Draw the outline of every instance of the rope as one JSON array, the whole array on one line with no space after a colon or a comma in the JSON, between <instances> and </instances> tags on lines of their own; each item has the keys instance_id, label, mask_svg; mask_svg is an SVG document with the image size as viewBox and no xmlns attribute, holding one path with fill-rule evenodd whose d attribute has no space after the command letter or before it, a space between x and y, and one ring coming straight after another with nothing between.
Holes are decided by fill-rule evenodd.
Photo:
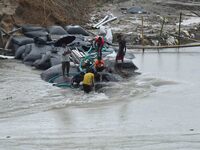
<instances>
[{"instance_id":1,"label":"rope","mask_svg":"<svg viewBox=\"0 0 200 150\"><path fill-rule=\"evenodd\" d=\"M57 75L53 77L48 80L49 83L53 83L55 79L59 77L60 76L62 75Z\"/></svg>"},{"instance_id":2,"label":"rope","mask_svg":"<svg viewBox=\"0 0 200 150\"><path fill-rule=\"evenodd\" d=\"M87 51L85 56L81 59L79 65L79 69L81 72L85 72L86 71L82 68L83 62L86 62L84 61L89 60L91 63L91 60L93 65L93 61L94 57L93 59L92 56L93 55L96 57L97 54L92 54L91 54L94 49L92 46L91 46L89 50Z\"/></svg>"},{"instance_id":3,"label":"rope","mask_svg":"<svg viewBox=\"0 0 200 150\"><path fill-rule=\"evenodd\" d=\"M53 86L65 88L70 88L68 87L72 88L71 83L66 83L65 82L61 83L53 84Z\"/></svg>"},{"instance_id":4,"label":"rope","mask_svg":"<svg viewBox=\"0 0 200 150\"><path fill-rule=\"evenodd\" d=\"M63 75L58 74L60 75L57 75L53 77L48 80L49 83L54 83L55 79L56 79L61 76ZM73 76L77 73L68 73Z\"/></svg>"}]
</instances>

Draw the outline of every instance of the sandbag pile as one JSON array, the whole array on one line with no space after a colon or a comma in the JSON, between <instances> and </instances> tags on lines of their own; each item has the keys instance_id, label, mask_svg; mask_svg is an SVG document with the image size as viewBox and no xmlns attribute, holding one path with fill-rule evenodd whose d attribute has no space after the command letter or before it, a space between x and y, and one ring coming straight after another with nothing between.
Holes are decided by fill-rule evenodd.
<instances>
[{"instance_id":1,"label":"sandbag pile","mask_svg":"<svg viewBox=\"0 0 200 150\"><path fill-rule=\"evenodd\" d=\"M61 64L60 59L60 53L58 52L58 48L54 47L54 43L60 38L64 36L75 36L76 38L69 46L72 48L76 47L78 50L83 51L88 50L91 45L91 43L85 41L85 36L90 36L90 35L86 30L81 27L77 25L72 26L72 25L67 26L63 27L59 26L50 26L46 28L38 26L28 25L22 25L22 33L21 35L17 35L12 38L11 43L12 48L15 52L15 58L17 59L21 59L25 64L33 66L37 68L38 69L47 69L55 65Z\"/></svg>"},{"instance_id":2,"label":"sandbag pile","mask_svg":"<svg viewBox=\"0 0 200 150\"><path fill-rule=\"evenodd\" d=\"M59 26L51 26L46 28L37 26L23 25L22 28L22 35L14 36L12 39L12 45L15 52L15 58L22 60L25 64L36 67L34 68L45 70L41 74L41 78L46 81L54 84L63 85L59 83L70 84L71 79L75 74L80 73L81 69L80 68L82 60L90 57L95 60L96 55L96 51L88 50L92 47L92 43L86 41L87 38L91 38L89 33L81 27L77 25L73 26L67 26L63 27ZM110 81L115 82L120 80L120 72L115 70L115 55L113 58L111 54L116 53L112 47L108 47L103 50L102 55L106 62L107 68L108 70L102 73L101 72L101 79L100 86L102 82L108 82ZM71 59L70 66L70 76L67 81L63 78L62 74L61 59L62 53L63 53L59 47L62 43L65 38L65 42L71 50L70 61ZM124 66L120 66L120 68L125 68L129 72L133 71L138 68L130 61L125 63L124 62ZM100 78L96 78L97 83ZM111 55L112 59L110 59L109 55ZM110 31L110 37L112 34Z\"/></svg>"}]
</instances>

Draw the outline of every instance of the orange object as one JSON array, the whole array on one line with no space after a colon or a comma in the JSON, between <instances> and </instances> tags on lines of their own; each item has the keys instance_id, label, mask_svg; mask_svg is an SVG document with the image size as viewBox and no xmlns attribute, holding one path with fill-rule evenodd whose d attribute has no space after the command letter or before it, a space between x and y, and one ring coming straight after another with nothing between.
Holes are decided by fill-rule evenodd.
<instances>
[{"instance_id":1,"label":"orange object","mask_svg":"<svg viewBox=\"0 0 200 150\"><path fill-rule=\"evenodd\" d=\"M95 68L100 68L105 66L105 64L104 60L96 60L94 66L95 64Z\"/></svg>"}]
</instances>

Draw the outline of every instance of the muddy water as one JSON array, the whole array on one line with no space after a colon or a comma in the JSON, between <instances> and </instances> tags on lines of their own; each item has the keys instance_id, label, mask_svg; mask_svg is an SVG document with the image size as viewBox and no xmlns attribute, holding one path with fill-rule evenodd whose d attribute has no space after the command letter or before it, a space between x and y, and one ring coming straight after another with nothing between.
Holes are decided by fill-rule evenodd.
<instances>
[{"instance_id":1,"label":"muddy water","mask_svg":"<svg viewBox=\"0 0 200 150\"><path fill-rule=\"evenodd\" d=\"M175 50L166 50L161 53L151 52L143 54L139 53L135 53L136 57L133 61L140 68L139 70L142 74L131 78L120 83L112 83L107 87L102 89L102 93L94 92L86 96L82 91L70 89L63 89L57 88L41 80L39 76L41 72L32 68L26 66L15 60L0 60L0 126L0 149L5 150L23 150L48 149L52 150L73 149L82 149L86 150L91 149L108 149L119 150L123 149L148 150L163 150L174 149L189 150L200 149L200 85L200 57L199 48L193 48L191 49L181 49L179 53Z\"/></svg>"}]
</instances>

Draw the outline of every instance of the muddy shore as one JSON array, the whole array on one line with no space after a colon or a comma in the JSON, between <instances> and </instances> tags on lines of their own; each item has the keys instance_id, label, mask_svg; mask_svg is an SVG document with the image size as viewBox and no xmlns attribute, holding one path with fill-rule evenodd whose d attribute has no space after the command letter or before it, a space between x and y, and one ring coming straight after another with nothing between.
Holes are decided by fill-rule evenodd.
<instances>
[{"instance_id":1,"label":"muddy shore","mask_svg":"<svg viewBox=\"0 0 200 150\"><path fill-rule=\"evenodd\" d=\"M94 11L91 16L91 23L96 22L100 19L107 15L112 14L118 18L118 19L106 25L107 27L111 27L114 35L114 43L115 41L115 35L119 33L119 32L124 33L129 44L140 45L142 44L141 36L142 32L142 16L143 18L143 24L144 38L143 45L149 45L153 46L162 45L174 45L178 44L179 34L179 27L180 13L182 13L181 20L180 44L184 44L196 42L200 42L200 33L199 29L200 19L200 11L199 13L200 6L200 2L196 1L186 0L171 0L167 1L161 0L131 0L123 2L118 3L114 2L104 5L106 6L101 6ZM133 7L140 7L145 12L132 14L127 12L128 9ZM163 23L163 28L161 27Z\"/></svg>"}]
</instances>

